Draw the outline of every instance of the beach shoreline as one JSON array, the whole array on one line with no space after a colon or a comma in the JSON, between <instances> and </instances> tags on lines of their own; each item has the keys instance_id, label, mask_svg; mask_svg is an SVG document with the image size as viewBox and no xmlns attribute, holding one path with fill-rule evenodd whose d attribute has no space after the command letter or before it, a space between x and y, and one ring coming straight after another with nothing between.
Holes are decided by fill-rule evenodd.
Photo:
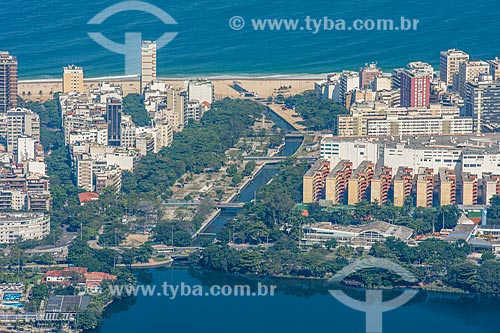
<instances>
[{"instance_id":1,"label":"beach shoreline","mask_svg":"<svg viewBox=\"0 0 500 333\"><path fill-rule=\"evenodd\" d=\"M214 83L214 94L217 99L228 97L233 98L239 98L241 94L231 87L234 81L240 82L243 87L250 92L256 93L257 97L264 98L268 98L281 94L285 96L289 96L299 94L305 91L314 89L314 83L325 76L315 75L302 75L283 75L261 76L250 77L241 75L227 76L203 76ZM62 91L62 78L47 79L19 80L18 85L19 96L25 100L36 101L44 101L52 98L55 93ZM140 87L139 75L133 75L131 76L106 76L90 78L86 78L84 81L85 92L97 88L99 82L104 81L116 84L121 85L125 96L132 93L139 93ZM172 78L164 77L159 77L158 79L169 83L175 87L184 87L187 80L202 77L200 76L194 76L190 77L176 77Z\"/></svg>"}]
</instances>

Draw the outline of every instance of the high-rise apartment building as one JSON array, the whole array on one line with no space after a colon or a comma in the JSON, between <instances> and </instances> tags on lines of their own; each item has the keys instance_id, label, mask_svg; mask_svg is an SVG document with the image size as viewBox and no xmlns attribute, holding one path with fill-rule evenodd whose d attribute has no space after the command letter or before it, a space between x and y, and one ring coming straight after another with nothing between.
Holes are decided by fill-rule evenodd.
<instances>
[{"instance_id":1,"label":"high-rise apartment building","mask_svg":"<svg viewBox=\"0 0 500 333\"><path fill-rule=\"evenodd\" d=\"M500 77L500 58L496 57L494 58L496 59L488 60L487 62L489 65L489 74L492 76L493 80L499 79Z\"/></svg>"},{"instance_id":2,"label":"high-rise apartment building","mask_svg":"<svg viewBox=\"0 0 500 333\"><path fill-rule=\"evenodd\" d=\"M359 88L359 84L360 82L359 77L359 73L350 71L343 71L339 79L340 89L339 93L340 97L340 103L349 109L352 101L347 98L349 92Z\"/></svg>"},{"instance_id":3,"label":"high-rise apartment building","mask_svg":"<svg viewBox=\"0 0 500 333\"><path fill-rule=\"evenodd\" d=\"M205 103L212 104L214 99L214 87L212 82L207 80L198 79L196 80L192 80L188 81L187 92L188 90L188 97L190 101L198 101L201 105L201 103Z\"/></svg>"},{"instance_id":4,"label":"high-rise apartment building","mask_svg":"<svg viewBox=\"0 0 500 333\"><path fill-rule=\"evenodd\" d=\"M360 88L364 88L371 85L375 78L382 74L382 70L378 67L377 67L376 63L369 63L371 64L366 64L365 67L360 68L359 73L359 79L360 81L359 86Z\"/></svg>"},{"instance_id":5,"label":"high-rise apartment building","mask_svg":"<svg viewBox=\"0 0 500 333\"><path fill-rule=\"evenodd\" d=\"M84 93L84 77L83 68L74 65L70 65L66 67L63 67L63 93L68 93L72 92L77 93Z\"/></svg>"},{"instance_id":6,"label":"high-rise apartment building","mask_svg":"<svg viewBox=\"0 0 500 333\"><path fill-rule=\"evenodd\" d=\"M18 108L12 109L7 112L7 133L6 137L7 143L7 151L17 154L18 139L22 136L27 136L32 138L36 142L40 142L40 120L38 115L32 111L27 109Z\"/></svg>"},{"instance_id":7,"label":"high-rise apartment building","mask_svg":"<svg viewBox=\"0 0 500 333\"><path fill-rule=\"evenodd\" d=\"M11 55L7 52L0 52L0 113L6 113L10 109L17 107L18 83L18 62L16 57Z\"/></svg>"},{"instance_id":8,"label":"high-rise apartment building","mask_svg":"<svg viewBox=\"0 0 500 333\"><path fill-rule=\"evenodd\" d=\"M187 94L184 90L174 89L172 88L167 91L167 97L166 110L162 111L165 117L170 123L174 131L182 131L188 120L186 117L186 112Z\"/></svg>"},{"instance_id":9,"label":"high-rise apartment building","mask_svg":"<svg viewBox=\"0 0 500 333\"><path fill-rule=\"evenodd\" d=\"M140 90L142 95L146 86L156 79L157 71L157 51L156 42L150 41L143 41L141 49L141 67Z\"/></svg>"},{"instance_id":10,"label":"high-rise apartment building","mask_svg":"<svg viewBox=\"0 0 500 333\"><path fill-rule=\"evenodd\" d=\"M498 126L500 119L500 81L496 80L493 80L491 75L484 74L480 74L479 78L473 81L468 81L465 85L465 115L473 118L474 122L474 128L476 132L480 132L484 126L490 127L493 132Z\"/></svg>"},{"instance_id":11,"label":"high-rise apartment building","mask_svg":"<svg viewBox=\"0 0 500 333\"><path fill-rule=\"evenodd\" d=\"M430 103L430 86L433 71L432 66L425 63L417 62L409 64L407 69L401 72L400 83L400 105L403 107L427 107Z\"/></svg>"},{"instance_id":12,"label":"high-rise apartment building","mask_svg":"<svg viewBox=\"0 0 500 333\"><path fill-rule=\"evenodd\" d=\"M458 92L461 96L465 98L465 90L467 82L476 80L482 74L488 74L490 69L489 64L483 61L479 60L468 60L470 61L461 62L459 65L459 71L457 76L457 82L454 81L454 90Z\"/></svg>"},{"instance_id":13,"label":"high-rise apartment building","mask_svg":"<svg viewBox=\"0 0 500 333\"><path fill-rule=\"evenodd\" d=\"M454 75L459 72L459 64L469 60L469 54L457 49L448 49L450 50L440 52L440 81L445 82L448 87L452 87Z\"/></svg>"},{"instance_id":14,"label":"high-rise apartment building","mask_svg":"<svg viewBox=\"0 0 500 333\"><path fill-rule=\"evenodd\" d=\"M119 146L121 141L121 124L122 106L122 102L120 99L112 98L108 98L106 101L106 118L108 126L108 145L113 146Z\"/></svg>"}]
</instances>

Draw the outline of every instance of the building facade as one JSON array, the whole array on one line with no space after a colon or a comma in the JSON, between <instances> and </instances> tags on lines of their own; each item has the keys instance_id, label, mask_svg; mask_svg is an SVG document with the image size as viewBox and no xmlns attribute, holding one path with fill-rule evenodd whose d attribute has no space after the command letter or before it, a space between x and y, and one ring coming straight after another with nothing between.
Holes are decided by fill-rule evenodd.
<instances>
[{"instance_id":1,"label":"building facade","mask_svg":"<svg viewBox=\"0 0 500 333\"><path fill-rule=\"evenodd\" d=\"M448 49L450 50L440 52L440 80L445 83L449 87L453 87L453 81L454 77L459 71L459 67L460 63L464 62L469 60L469 54L457 49Z\"/></svg>"},{"instance_id":2,"label":"building facade","mask_svg":"<svg viewBox=\"0 0 500 333\"><path fill-rule=\"evenodd\" d=\"M141 69L140 90L143 95L145 87L149 84L154 80L156 80L157 74L157 49L156 42L150 41L143 41L141 49Z\"/></svg>"},{"instance_id":3,"label":"building facade","mask_svg":"<svg viewBox=\"0 0 500 333\"><path fill-rule=\"evenodd\" d=\"M5 113L12 108L16 108L18 104L17 100L18 92L18 61L16 57L11 55L7 52L2 51L0 54L0 114Z\"/></svg>"},{"instance_id":4,"label":"building facade","mask_svg":"<svg viewBox=\"0 0 500 333\"><path fill-rule=\"evenodd\" d=\"M0 213L0 244L11 244L19 242L21 240L37 240L42 239L50 234L50 219L48 215L36 213Z\"/></svg>"},{"instance_id":5,"label":"building facade","mask_svg":"<svg viewBox=\"0 0 500 333\"><path fill-rule=\"evenodd\" d=\"M84 93L84 77L83 68L73 65L71 65L63 68L63 93L68 93L72 92L77 93Z\"/></svg>"}]
</instances>

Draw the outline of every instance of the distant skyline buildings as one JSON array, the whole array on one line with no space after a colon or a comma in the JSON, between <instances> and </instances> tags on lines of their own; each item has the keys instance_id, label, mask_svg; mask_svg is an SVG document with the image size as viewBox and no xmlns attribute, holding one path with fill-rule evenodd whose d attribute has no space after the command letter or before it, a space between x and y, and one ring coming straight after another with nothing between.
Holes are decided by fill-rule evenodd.
<instances>
[{"instance_id":1,"label":"distant skyline buildings","mask_svg":"<svg viewBox=\"0 0 500 333\"><path fill-rule=\"evenodd\" d=\"M17 99L18 93L18 61L16 57L12 55L5 51L0 51L0 113L6 113L10 109L17 107L18 103Z\"/></svg>"}]
</instances>

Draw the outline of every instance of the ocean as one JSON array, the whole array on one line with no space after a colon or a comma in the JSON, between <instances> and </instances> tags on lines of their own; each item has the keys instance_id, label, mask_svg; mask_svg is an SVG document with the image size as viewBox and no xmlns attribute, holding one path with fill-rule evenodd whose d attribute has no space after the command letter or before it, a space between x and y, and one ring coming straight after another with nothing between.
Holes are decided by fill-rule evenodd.
<instances>
[{"instance_id":1,"label":"ocean","mask_svg":"<svg viewBox=\"0 0 500 333\"><path fill-rule=\"evenodd\" d=\"M128 11L113 15L96 27L86 23L106 7L121 2L108 0L80 1L46 0L2 1L2 28L0 32L0 50L6 50L19 57L19 75L21 79L44 79L60 77L63 65L74 64L83 66L87 77L114 75L124 75L124 57L103 48L88 36L88 32L98 32L118 43L124 43L125 32L141 32L144 39L156 39L166 32L178 32L177 37L158 52L158 76L173 77L198 76L259 76L317 74L348 69L356 70L365 63L375 61L386 71L419 60L429 62L438 70L440 50L451 48L460 48L470 53L472 58L488 59L500 55L500 21L498 15L500 3L490 0L451 1L415 0L398 1L378 0L350 0L322 1L278 0L274 1L254 0L238 1L214 0L147 0L151 4L156 5L177 21L178 25L166 25L153 15L138 11ZM303 19L308 16L319 20L326 16L331 19L343 19L349 22L355 19L394 19L399 22L400 16L419 20L417 31L320 31L315 34L310 31L254 31L251 26L251 18ZM229 27L229 19L240 15L248 24L237 32Z\"/></svg>"}]
</instances>

